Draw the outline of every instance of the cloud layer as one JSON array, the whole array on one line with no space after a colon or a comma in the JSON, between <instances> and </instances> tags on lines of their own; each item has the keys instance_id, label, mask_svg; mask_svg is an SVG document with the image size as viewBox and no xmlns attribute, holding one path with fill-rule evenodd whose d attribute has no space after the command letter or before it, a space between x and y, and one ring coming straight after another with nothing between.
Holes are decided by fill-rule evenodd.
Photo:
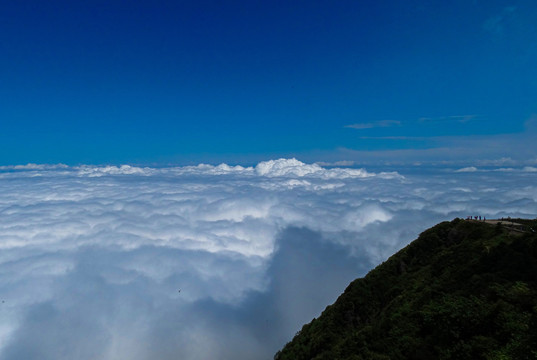
<instances>
[{"instance_id":1,"label":"cloud layer","mask_svg":"<svg viewBox=\"0 0 537 360\"><path fill-rule=\"evenodd\" d=\"M401 174L392 171L374 172L352 168L327 168L290 159L265 161L254 167L204 165L169 168L145 168L130 166L87 166L43 165L5 166L0 169L0 293L2 298L0 333L0 358L5 359L220 359L270 358L301 327L341 293L347 284L415 238L420 231L442 220L470 215L534 217L537 212L536 173L533 168L462 172L455 169L421 169Z\"/></svg>"}]
</instances>

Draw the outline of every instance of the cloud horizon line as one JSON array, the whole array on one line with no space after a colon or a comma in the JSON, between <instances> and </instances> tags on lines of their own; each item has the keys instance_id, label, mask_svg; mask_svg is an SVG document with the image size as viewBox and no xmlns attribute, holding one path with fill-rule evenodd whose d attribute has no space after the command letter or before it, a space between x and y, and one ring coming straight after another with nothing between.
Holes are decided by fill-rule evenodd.
<instances>
[{"instance_id":1,"label":"cloud horizon line","mask_svg":"<svg viewBox=\"0 0 537 360\"><path fill-rule=\"evenodd\" d=\"M395 172L372 173L362 168L352 168L350 163L340 162L338 167L326 168L317 163L308 164L293 158L281 158L274 160L262 161L253 166L244 167L240 165L230 165L223 163L216 165L211 165L203 163L196 165L160 167L142 167L131 165L84 165L70 166L63 164L36 164L0 166L0 175L19 174L29 173L43 175L48 173L56 175L71 175L91 177L97 177L109 175L130 175L147 176L160 175L181 176L196 175L201 176L224 175L259 176L263 177L302 178L344 179L349 178L362 178L379 176L401 178L402 176Z\"/></svg>"}]
</instances>

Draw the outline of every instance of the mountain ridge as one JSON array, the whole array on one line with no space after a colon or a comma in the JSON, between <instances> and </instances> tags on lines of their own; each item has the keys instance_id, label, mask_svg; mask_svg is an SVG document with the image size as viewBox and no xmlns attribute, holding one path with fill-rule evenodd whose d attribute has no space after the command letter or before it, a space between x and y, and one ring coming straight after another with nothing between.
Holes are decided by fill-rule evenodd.
<instances>
[{"instance_id":1,"label":"mountain ridge","mask_svg":"<svg viewBox=\"0 0 537 360\"><path fill-rule=\"evenodd\" d=\"M470 220L456 219L450 222L443 222L425 231L415 240L368 273L365 277L354 280L333 304L327 307L319 317L303 327L287 345L273 357L277 360L296 359L451 359L537 359L537 236L534 231L537 227L537 220L516 219L516 223L523 225L523 231L515 232L503 225Z\"/></svg>"}]
</instances>

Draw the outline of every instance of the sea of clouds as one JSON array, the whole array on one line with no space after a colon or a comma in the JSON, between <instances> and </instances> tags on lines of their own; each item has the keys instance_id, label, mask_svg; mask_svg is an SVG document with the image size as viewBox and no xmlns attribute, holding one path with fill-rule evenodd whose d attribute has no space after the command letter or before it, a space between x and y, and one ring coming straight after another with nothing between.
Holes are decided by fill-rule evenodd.
<instances>
[{"instance_id":1,"label":"sea of clouds","mask_svg":"<svg viewBox=\"0 0 537 360\"><path fill-rule=\"evenodd\" d=\"M225 164L159 168L120 166L21 165L0 167L0 358L5 360L118 359L268 359L303 326L337 298L351 280L361 276L437 222L475 214L491 218L506 216L536 217L537 211L537 168L511 168L415 169L411 171L369 171L353 168L327 168L289 158L261 162L254 167L229 166Z\"/></svg>"}]
</instances>

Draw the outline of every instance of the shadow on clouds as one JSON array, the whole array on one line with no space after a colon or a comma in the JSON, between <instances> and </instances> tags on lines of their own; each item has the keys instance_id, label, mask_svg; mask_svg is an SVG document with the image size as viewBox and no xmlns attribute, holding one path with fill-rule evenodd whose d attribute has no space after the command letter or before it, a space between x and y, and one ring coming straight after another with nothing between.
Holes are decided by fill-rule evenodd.
<instances>
[{"instance_id":1,"label":"shadow on clouds","mask_svg":"<svg viewBox=\"0 0 537 360\"><path fill-rule=\"evenodd\" d=\"M232 296L213 296L226 291L212 291L208 288L223 286L218 280L188 271L192 262L217 262L209 266L234 278L257 276L246 258L221 257L201 251L176 250L161 248L142 248L129 252L112 251L97 247L82 248L77 252L75 269L56 281L53 299L31 306L1 357L6 360L39 359L115 359L119 358L140 359L269 359L306 322L319 315L326 305L332 303L351 280L364 274L369 266L369 260L351 257L347 248L325 240L319 233L306 228L288 227L279 234L274 255L265 266L266 288ZM134 261L138 264L153 261L164 266L172 260L179 264L166 272L159 280L124 266ZM197 298L190 302L189 291L195 292ZM178 284L182 285L181 294L177 288Z\"/></svg>"}]
</instances>

